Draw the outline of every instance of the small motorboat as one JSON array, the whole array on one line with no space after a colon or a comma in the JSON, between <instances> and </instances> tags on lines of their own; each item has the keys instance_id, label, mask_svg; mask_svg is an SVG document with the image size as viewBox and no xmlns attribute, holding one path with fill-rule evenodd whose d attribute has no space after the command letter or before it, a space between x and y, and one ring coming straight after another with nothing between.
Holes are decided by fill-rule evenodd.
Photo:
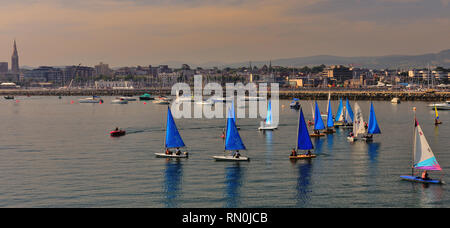
<instances>
[{"instance_id":1,"label":"small motorboat","mask_svg":"<svg viewBox=\"0 0 450 228\"><path fill-rule=\"evenodd\" d=\"M118 98L120 99L115 99L111 101L111 104L128 104L128 100L122 99L124 98Z\"/></svg>"},{"instance_id":2,"label":"small motorboat","mask_svg":"<svg viewBox=\"0 0 450 228\"><path fill-rule=\"evenodd\" d=\"M103 103L103 100L96 96L91 97L87 98L79 99L79 103Z\"/></svg>"},{"instance_id":3,"label":"small motorboat","mask_svg":"<svg viewBox=\"0 0 450 228\"><path fill-rule=\"evenodd\" d=\"M295 99L290 103L290 108L292 109L296 109L296 110L300 109L300 104L298 99L297 98L293 98Z\"/></svg>"},{"instance_id":4,"label":"small motorboat","mask_svg":"<svg viewBox=\"0 0 450 228\"><path fill-rule=\"evenodd\" d=\"M450 101L446 101L445 103L441 103L431 104L427 106L431 108L433 108L431 109L444 110L450 110Z\"/></svg>"},{"instance_id":5,"label":"small motorboat","mask_svg":"<svg viewBox=\"0 0 450 228\"><path fill-rule=\"evenodd\" d=\"M123 97L121 97L119 98L125 100L130 101L136 101L137 99L133 97L125 96Z\"/></svg>"},{"instance_id":6,"label":"small motorboat","mask_svg":"<svg viewBox=\"0 0 450 228\"><path fill-rule=\"evenodd\" d=\"M4 96L5 99L14 99L14 96Z\"/></svg>"},{"instance_id":7,"label":"small motorboat","mask_svg":"<svg viewBox=\"0 0 450 228\"><path fill-rule=\"evenodd\" d=\"M171 99L172 100L171 98L163 97L159 96L161 97L156 98L153 102L153 103L162 105L166 105L170 104Z\"/></svg>"},{"instance_id":8,"label":"small motorboat","mask_svg":"<svg viewBox=\"0 0 450 228\"><path fill-rule=\"evenodd\" d=\"M111 137L118 137L123 136L127 133L126 132L125 130L119 130L117 129L110 132L110 134Z\"/></svg>"},{"instance_id":9,"label":"small motorboat","mask_svg":"<svg viewBox=\"0 0 450 228\"><path fill-rule=\"evenodd\" d=\"M391 102L391 103L396 104L400 104L401 102L399 98L396 97L392 99Z\"/></svg>"},{"instance_id":10,"label":"small motorboat","mask_svg":"<svg viewBox=\"0 0 450 228\"><path fill-rule=\"evenodd\" d=\"M155 98L150 95L151 94L146 93L142 95L138 98L141 100L154 100Z\"/></svg>"}]
</instances>

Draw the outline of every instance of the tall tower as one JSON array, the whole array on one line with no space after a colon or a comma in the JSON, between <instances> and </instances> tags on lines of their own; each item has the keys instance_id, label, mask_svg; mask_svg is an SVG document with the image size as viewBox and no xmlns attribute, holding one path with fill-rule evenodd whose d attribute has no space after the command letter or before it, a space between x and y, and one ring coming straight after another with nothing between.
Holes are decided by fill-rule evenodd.
<instances>
[{"instance_id":1,"label":"tall tower","mask_svg":"<svg viewBox=\"0 0 450 228\"><path fill-rule=\"evenodd\" d=\"M13 55L12 53L11 62L11 69L12 73L19 73L19 58L17 49L16 44L16 40L14 40Z\"/></svg>"}]
</instances>

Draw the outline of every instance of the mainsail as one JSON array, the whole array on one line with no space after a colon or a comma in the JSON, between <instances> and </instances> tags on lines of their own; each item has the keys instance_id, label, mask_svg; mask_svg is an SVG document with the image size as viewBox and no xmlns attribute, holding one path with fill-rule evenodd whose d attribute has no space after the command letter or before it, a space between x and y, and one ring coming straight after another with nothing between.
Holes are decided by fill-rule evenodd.
<instances>
[{"instance_id":1,"label":"mainsail","mask_svg":"<svg viewBox=\"0 0 450 228\"><path fill-rule=\"evenodd\" d=\"M414 146L413 150L414 156L414 169L431 170L442 170L435 157L428 143L420 125L419 124L417 120L416 119L414 138Z\"/></svg>"},{"instance_id":2,"label":"mainsail","mask_svg":"<svg viewBox=\"0 0 450 228\"><path fill-rule=\"evenodd\" d=\"M355 103L355 113L353 125L353 132L356 138L358 136L366 133L364 121L362 111L358 103Z\"/></svg>"},{"instance_id":3,"label":"mainsail","mask_svg":"<svg viewBox=\"0 0 450 228\"><path fill-rule=\"evenodd\" d=\"M314 130L321 130L325 129L325 128L321 115L317 101L315 103L315 117L316 117L314 126Z\"/></svg>"},{"instance_id":4,"label":"mainsail","mask_svg":"<svg viewBox=\"0 0 450 228\"><path fill-rule=\"evenodd\" d=\"M331 102L329 99L328 104L328 110L327 123L327 127L330 128L334 127L333 115L332 114Z\"/></svg>"},{"instance_id":5,"label":"mainsail","mask_svg":"<svg viewBox=\"0 0 450 228\"><path fill-rule=\"evenodd\" d=\"M244 150L246 149L244 144L243 143L236 126L235 123L234 118L231 118L232 114L230 109L229 114L227 120L227 128L225 144L225 150Z\"/></svg>"},{"instance_id":6,"label":"mainsail","mask_svg":"<svg viewBox=\"0 0 450 228\"><path fill-rule=\"evenodd\" d=\"M369 134L381 134L381 131L378 125L378 124L375 113L373 103L371 102L370 114L369 118L368 131Z\"/></svg>"},{"instance_id":7,"label":"mainsail","mask_svg":"<svg viewBox=\"0 0 450 228\"><path fill-rule=\"evenodd\" d=\"M171 148L184 147L185 145L180 135L176 125L173 118L170 108L169 106L168 108L166 130L165 147L167 148Z\"/></svg>"},{"instance_id":8,"label":"mainsail","mask_svg":"<svg viewBox=\"0 0 450 228\"><path fill-rule=\"evenodd\" d=\"M348 119L347 117L347 121L349 122L353 122L354 118L354 114L351 108L348 98L346 100L346 110L349 117Z\"/></svg>"},{"instance_id":9,"label":"mainsail","mask_svg":"<svg viewBox=\"0 0 450 228\"><path fill-rule=\"evenodd\" d=\"M311 140L306 123L304 117L302 109L301 108L298 124L298 132L297 149L300 150L309 150L314 148L312 144Z\"/></svg>"}]
</instances>

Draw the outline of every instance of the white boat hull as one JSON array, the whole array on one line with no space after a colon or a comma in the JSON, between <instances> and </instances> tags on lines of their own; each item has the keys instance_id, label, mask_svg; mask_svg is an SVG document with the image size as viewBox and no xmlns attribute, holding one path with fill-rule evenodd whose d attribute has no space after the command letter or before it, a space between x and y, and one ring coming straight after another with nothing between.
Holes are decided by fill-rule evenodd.
<instances>
[{"instance_id":1,"label":"white boat hull","mask_svg":"<svg viewBox=\"0 0 450 228\"><path fill-rule=\"evenodd\" d=\"M250 161L250 158L241 156L238 158L236 158L232 156L213 156L213 158L217 161Z\"/></svg>"},{"instance_id":2,"label":"white boat hull","mask_svg":"<svg viewBox=\"0 0 450 228\"><path fill-rule=\"evenodd\" d=\"M263 126L258 128L259 131L268 130L274 130L278 128L274 126Z\"/></svg>"},{"instance_id":3,"label":"white boat hull","mask_svg":"<svg viewBox=\"0 0 450 228\"><path fill-rule=\"evenodd\" d=\"M157 153L155 153L156 157L161 158L188 158L188 154L183 154L179 155L173 154Z\"/></svg>"}]
</instances>

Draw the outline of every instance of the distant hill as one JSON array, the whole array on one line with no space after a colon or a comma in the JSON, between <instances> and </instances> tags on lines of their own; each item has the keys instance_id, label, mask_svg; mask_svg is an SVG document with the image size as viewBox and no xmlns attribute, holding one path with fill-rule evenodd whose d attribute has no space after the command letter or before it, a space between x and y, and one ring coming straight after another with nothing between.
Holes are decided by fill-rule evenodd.
<instances>
[{"instance_id":1,"label":"distant hill","mask_svg":"<svg viewBox=\"0 0 450 228\"><path fill-rule=\"evenodd\" d=\"M367 56L355 57L346 57L326 55L321 55L305 57L290 58L276 59L271 61L273 66L295 67L310 66L314 66L323 64L328 65L348 65L352 64L356 67L360 67L374 69L397 69L418 68L430 66L439 66L447 68L450 67L450 49L434 54L412 55L395 55L371 57ZM220 66L218 65L214 65L221 68L228 67L239 67L248 66L250 62L239 62L241 63L224 64ZM258 67L269 64L269 60L265 61L252 61L252 65Z\"/></svg>"}]
</instances>

